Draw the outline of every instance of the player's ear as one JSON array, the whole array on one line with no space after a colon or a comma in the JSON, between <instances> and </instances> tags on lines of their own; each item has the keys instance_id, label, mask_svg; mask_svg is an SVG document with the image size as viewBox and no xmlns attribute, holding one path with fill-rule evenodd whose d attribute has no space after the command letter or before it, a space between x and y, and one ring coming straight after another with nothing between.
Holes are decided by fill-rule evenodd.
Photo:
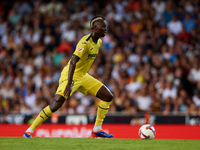
<instances>
[{"instance_id":1,"label":"player's ear","mask_svg":"<svg viewBox=\"0 0 200 150\"><path fill-rule=\"evenodd\" d=\"M94 22L93 27L95 31L98 30L98 26L99 22L97 21L98 22Z\"/></svg>"}]
</instances>

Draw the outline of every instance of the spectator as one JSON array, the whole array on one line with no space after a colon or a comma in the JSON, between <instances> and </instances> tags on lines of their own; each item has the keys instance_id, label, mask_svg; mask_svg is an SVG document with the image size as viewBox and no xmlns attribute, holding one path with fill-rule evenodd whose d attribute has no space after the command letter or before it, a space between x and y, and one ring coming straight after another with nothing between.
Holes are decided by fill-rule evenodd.
<instances>
[{"instance_id":1,"label":"spectator","mask_svg":"<svg viewBox=\"0 0 200 150\"><path fill-rule=\"evenodd\" d=\"M25 97L25 104L32 109L34 109L34 108L36 105L36 95L33 91L33 90L29 88L27 91L27 95Z\"/></svg>"},{"instance_id":2,"label":"spectator","mask_svg":"<svg viewBox=\"0 0 200 150\"><path fill-rule=\"evenodd\" d=\"M149 110L152 103L152 100L150 96L148 95L147 90L147 86L145 83L141 88L136 99L137 103L137 104L139 111L143 111L141 112L146 111L148 111Z\"/></svg>"},{"instance_id":3,"label":"spectator","mask_svg":"<svg viewBox=\"0 0 200 150\"><path fill-rule=\"evenodd\" d=\"M178 20L177 16L174 15L172 18L172 19L167 25L169 32L174 33L172 34L178 35L182 30L182 23Z\"/></svg>"},{"instance_id":4,"label":"spectator","mask_svg":"<svg viewBox=\"0 0 200 150\"><path fill-rule=\"evenodd\" d=\"M51 0L51 2L46 5L46 13L49 15L53 15L55 13L57 15L58 15L62 8L62 4L59 2L56 1L58 0Z\"/></svg>"},{"instance_id":5,"label":"spectator","mask_svg":"<svg viewBox=\"0 0 200 150\"><path fill-rule=\"evenodd\" d=\"M32 10L32 8L28 2L24 1L23 0L19 6L16 6L18 9L19 14L22 16L25 14L31 14Z\"/></svg>"},{"instance_id":6,"label":"spectator","mask_svg":"<svg viewBox=\"0 0 200 150\"><path fill-rule=\"evenodd\" d=\"M12 25L16 25L21 19L22 17L15 8L14 10L13 8L13 10L9 17L9 20Z\"/></svg>"},{"instance_id":7,"label":"spectator","mask_svg":"<svg viewBox=\"0 0 200 150\"><path fill-rule=\"evenodd\" d=\"M7 23L3 21L3 19L4 18L0 17L0 37L2 37L5 33L7 27Z\"/></svg>"},{"instance_id":8,"label":"spectator","mask_svg":"<svg viewBox=\"0 0 200 150\"><path fill-rule=\"evenodd\" d=\"M174 10L172 5L173 5L172 1L170 0L171 1L167 1L166 6L166 8L163 14L162 15L163 19L162 17L163 21L163 25L167 25L171 20L174 15L176 15L176 11Z\"/></svg>"},{"instance_id":9,"label":"spectator","mask_svg":"<svg viewBox=\"0 0 200 150\"><path fill-rule=\"evenodd\" d=\"M177 90L174 86L173 88L173 84L169 81L167 82L166 83L165 88L162 93L162 99L164 100L168 98L169 97L173 99L176 98L177 94Z\"/></svg>"},{"instance_id":10,"label":"spectator","mask_svg":"<svg viewBox=\"0 0 200 150\"><path fill-rule=\"evenodd\" d=\"M71 41L75 40L75 38L76 34L74 33L76 33L75 30L72 29L72 25L68 26L67 25L65 32L63 32L61 36L63 40L64 37L68 42L73 42Z\"/></svg>"},{"instance_id":11,"label":"spectator","mask_svg":"<svg viewBox=\"0 0 200 150\"><path fill-rule=\"evenodd\" d=\"M200 90L196 90L194 93L194 96L192 97L193 103L194 101L195 106L199 108L200 106Z\"/></svg>"},{"instance_id":12,"label":"spectator","mask_svg":"<svg viewBox=\"0 0 200 150\"><path fill-rule=\"evenodd\" d=\"M14 89L11 84L7 82L7 83L4 84L4 87L3 85L0 91L0 93L4 99L12 99L14 95L14 91L15 93Z\"/></svg>"},{"instance_id":13,"label":"spectator","mask_svg":"<svg viewBox=\"0 0 200 150\"><path fill-rule=\"evenodd\" d=\"M193 66L190 70L188 77L189 81L193 83L199 81L200 79L200 67L198 63L199 62L195 62L194 61Z\"/></svg>"},{"instance_id":14,"label":"spectator","mask_svg":"<svg viewBox=\"0 0 200 150\"><path fill-rule=\"evenodd\" d=\"M183 19L183 24L185 27L187 32L191 32L191 30L195 27L195 23L194 19L191 18L190 14L186 14L185 17L184 21Z\"/></svg>"},{"instance_id":15,"label":"spectator","mask_svg":"<svg viewBox=\"0 0 200 150\"><path fill-rule=\"evenodd\" d=\"M155 0L152 2L152 6L156 11L157 13L162 14L165 10L165 4L166 6L165 1L159 0Z\"/></svg>"},{"instance_id":16,"label":"spectator","mask_svg":"<svg viewBox=\"0 0 200 150\"><path fill-rule=\"evenodd\" d=\"M186 12L191 13L193 12L194 7L190 1L186 1L185 7L184 8Z\"/></svg>"}]
</instances>

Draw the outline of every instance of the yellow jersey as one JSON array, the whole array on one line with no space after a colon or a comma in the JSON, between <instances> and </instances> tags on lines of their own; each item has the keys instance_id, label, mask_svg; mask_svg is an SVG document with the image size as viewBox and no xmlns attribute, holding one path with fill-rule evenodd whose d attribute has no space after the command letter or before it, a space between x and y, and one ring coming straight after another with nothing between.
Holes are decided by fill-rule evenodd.
<instances>
[{"instance_id":1,"label":"yellow jersey","mask_svg":"<svg viewBox=\"0 0 200 150\"><path fill-rule=\"evenodd\" d=\"M76 47L75 51L76 52L72 53L80 58L78 62L76 63L76 67L74 72L74 76L81 76L86 74L90 68L94 61L98 53L100 47L102 43L102 40L99 38L96 44L93 42L91 34L89 34L82 37L82 38L78 43ZM68 74L69 66L70 66L71 58L69 61L62 71L61 74L66 75Z\"/></svg>"}]
</instances>

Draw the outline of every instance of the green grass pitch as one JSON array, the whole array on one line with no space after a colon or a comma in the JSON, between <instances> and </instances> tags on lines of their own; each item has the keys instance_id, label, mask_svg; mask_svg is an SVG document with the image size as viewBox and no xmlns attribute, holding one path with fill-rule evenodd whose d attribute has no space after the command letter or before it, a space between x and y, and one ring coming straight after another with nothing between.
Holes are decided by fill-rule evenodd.
<instances>
[{"instance_id":1,"label":"green grass pitch","mask_svg":"<svg viewBox=\"0 0 200 150\"><path fill-rule=\"evenodd\" d=\"M30 139L26 139L21 137L0 137L0 150L200 150L200 141L198 140L165 140L155 139L151 140L129 139L102 139L80 138L37 138L35 137Z\"/></svg>"}]
</instances>

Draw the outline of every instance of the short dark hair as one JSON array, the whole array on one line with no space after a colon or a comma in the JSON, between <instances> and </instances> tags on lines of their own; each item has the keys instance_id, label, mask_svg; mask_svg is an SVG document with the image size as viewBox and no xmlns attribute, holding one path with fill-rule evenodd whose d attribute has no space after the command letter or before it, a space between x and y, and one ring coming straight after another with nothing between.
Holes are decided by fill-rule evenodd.
<instances>
[{"instance_id":1,"label":"short dark hair","mask_svg":"<svg viewBox=\"0 0 200 150\"><path fill-rule=\"evenodd\" d=\"M103 20L104 22L105 18L103 16L99 15L98 15L94 17L93 17L90 22L90 26L92 30L93 28L93 26L96 21Z\"/></svg>"}]
</instances>

